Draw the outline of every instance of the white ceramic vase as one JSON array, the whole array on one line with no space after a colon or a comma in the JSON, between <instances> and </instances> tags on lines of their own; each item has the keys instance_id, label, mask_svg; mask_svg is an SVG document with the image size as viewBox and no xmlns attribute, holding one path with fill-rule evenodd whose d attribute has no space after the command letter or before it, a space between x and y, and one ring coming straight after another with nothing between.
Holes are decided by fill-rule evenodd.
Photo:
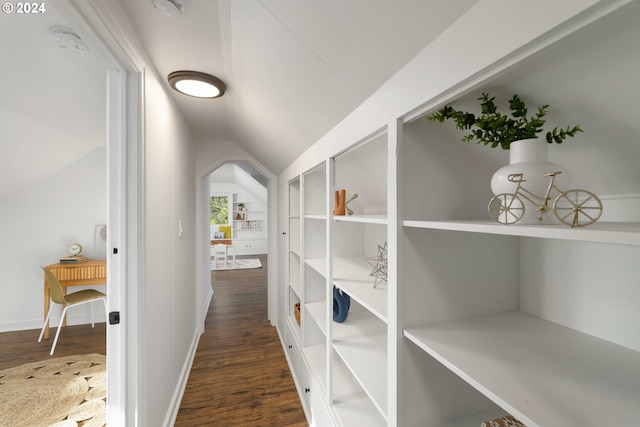
<instances>
[{"instance_id":1,"label":"white ceramic vase","mask_svg":"<svg viewBox=\"0 0 640 427\"><path fill-rule=\"evenodd\" d=\"M549 184L549 178L543 175L547 173L557 171L562 172L555 177L555 184L562 189L566 189L569 184L569 177L566 168L556 163L547 161L547 141L543 138L534 138L512 142L510 146L510 164L497 170L491 179L491 188L494 195L505 193L514 193L518 184L508 181L508 175L516 173L523 173L523 179L527 181L522 183L523 187L540 197L544 196ZM525 205L525 214L517 224L555 224L559 223L553 212L549 211L543 214L543 222L538 221L537 206L522 198ZM528 195L537 204L542 202ZM552 198L549 203L554 202Z\"/></svg>"}]
</instances>

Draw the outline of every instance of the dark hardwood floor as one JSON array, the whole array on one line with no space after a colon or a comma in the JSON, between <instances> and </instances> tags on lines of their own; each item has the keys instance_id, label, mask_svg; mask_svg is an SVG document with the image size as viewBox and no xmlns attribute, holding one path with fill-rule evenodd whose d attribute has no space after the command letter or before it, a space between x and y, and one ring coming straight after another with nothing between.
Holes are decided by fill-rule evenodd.
<instances>
[{"instance_id":1,"label":"dark hardwood floor","mask_svg":"<svg viewBox=\"0 0 640 427\"><path fill-rule=\"evenodd\" d=\"M215 283L215 292L206 320L206 329L200 340L193 366L175 425L179 426L246 427L307 427L307 423L276 330L267 320L267 256L260 256L263 268L258 269L212 272L212 278ZM0 333L0 370L48 358L55 331L53 327L49 339L38 344L39 330ZM68 326L62 331L53 358L85 353L105 353L106 326L103 322L92 329L90 325Z\"/></svg>"},{"instance_id":2,"label":"dark hardwood floor","mask_svg":"<svg viewBox=\"0 0 640 427\"><path fill-rule=\"evenodd\" d=\"M304 427L308 425L275 328L270 325L267 319L267 256L259 256L263 267L258 269L211 272L215 291L205 324L205 332L201 338L175 426L266 427Z\"/></svg>"},{"instance_id":3,"label":"dark hardwood floor","mask_svg":"<svg viewBox=\"0 0 640 427\"><path fill-rule=\"evenodd\" d=\"M49 355L56 330L55 326L51 328L49 339L44 339L39 344L37 340L40 333L40 329L0 333L0 370L53 357L60 357L92 353L106 354L106 323L97 323L93 329L90 324L64 327L61 333L53 356Z\"/></svg>"}]
</instances>

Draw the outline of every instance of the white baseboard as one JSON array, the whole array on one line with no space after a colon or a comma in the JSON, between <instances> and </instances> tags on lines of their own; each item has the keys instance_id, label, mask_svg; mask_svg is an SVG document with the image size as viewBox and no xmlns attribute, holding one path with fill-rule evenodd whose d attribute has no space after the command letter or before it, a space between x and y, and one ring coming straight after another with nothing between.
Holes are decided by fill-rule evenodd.
<instances>
[{"instance_id":1,"label":"white baseboard","mask_svg":"<svg viewBox=\"0 0 640 427\"><path fill-rule=\"evenodd\" d=\"M201 335L196 328L187 357L184 363L175 389L170 402L169 408L162 426L169 427L174 426L180 406L189 377L190 373L196 353L199 340Z\"/></svg>"},{"instance_id":2,"label":"white baseboard","mask_svg":"<svg viewBox=\"0 0 640 427\"><path fill-rule=\"evenodd\" d=\"M31 330L39 330L43 327L44 318L40 319L34 319L8 322L0 323L0 332L9 332ZM91 323L91 314L82 314L74 315L67 312L67 326L89 324ZM106 323L106 316L102 309L101 312L96 312L94 315L94 323ZM61 317L57 316L51 318L49 322L50 327L57 327Z\"/></svg>"}]
</instances>

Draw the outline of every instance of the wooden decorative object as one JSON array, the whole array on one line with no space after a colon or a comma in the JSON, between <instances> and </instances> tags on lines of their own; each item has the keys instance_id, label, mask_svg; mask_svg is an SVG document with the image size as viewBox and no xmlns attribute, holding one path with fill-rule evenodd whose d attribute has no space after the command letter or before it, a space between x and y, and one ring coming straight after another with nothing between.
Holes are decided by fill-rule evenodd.
<instances>
[{"instance_id":1,"label":"wooden decorative object","mask_svg":"<svg viewBox=\"0 0 640 427\"><path fill-rule=\"evenodd\" d=\"M294 306L294 315L296 322L297 322L299 326L301 321L300 318L300 303L295 303Z\"/></svg>"},{"instance_id":2,"label":"wooden decorative object","mask_svg":"<svg viewBox=\"0 0 640 427\"><path fill-rule=\"evenodd\" d=\"M333 211L333 215L345 215L346 209L346 192L345 188L340 190L335 191L335 206Z\"/></svg>"}]
</instances>

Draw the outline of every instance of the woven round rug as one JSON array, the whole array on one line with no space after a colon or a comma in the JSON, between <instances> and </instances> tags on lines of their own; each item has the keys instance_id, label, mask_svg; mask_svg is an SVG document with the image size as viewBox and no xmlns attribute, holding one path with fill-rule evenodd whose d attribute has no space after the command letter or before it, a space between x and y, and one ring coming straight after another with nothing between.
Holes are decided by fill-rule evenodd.
<instances>
[{"instance_id":1,"label":"woven round rug","mask_svg":"<svg viewBox=\"0 0 640 427\"><path fill-rule=\"evenodd\" d=\"M101 427L106 425L106 356L98 354L89 354L56 358L30 363L0 371L0 427Z\"/></svg>"}]
</instances>

